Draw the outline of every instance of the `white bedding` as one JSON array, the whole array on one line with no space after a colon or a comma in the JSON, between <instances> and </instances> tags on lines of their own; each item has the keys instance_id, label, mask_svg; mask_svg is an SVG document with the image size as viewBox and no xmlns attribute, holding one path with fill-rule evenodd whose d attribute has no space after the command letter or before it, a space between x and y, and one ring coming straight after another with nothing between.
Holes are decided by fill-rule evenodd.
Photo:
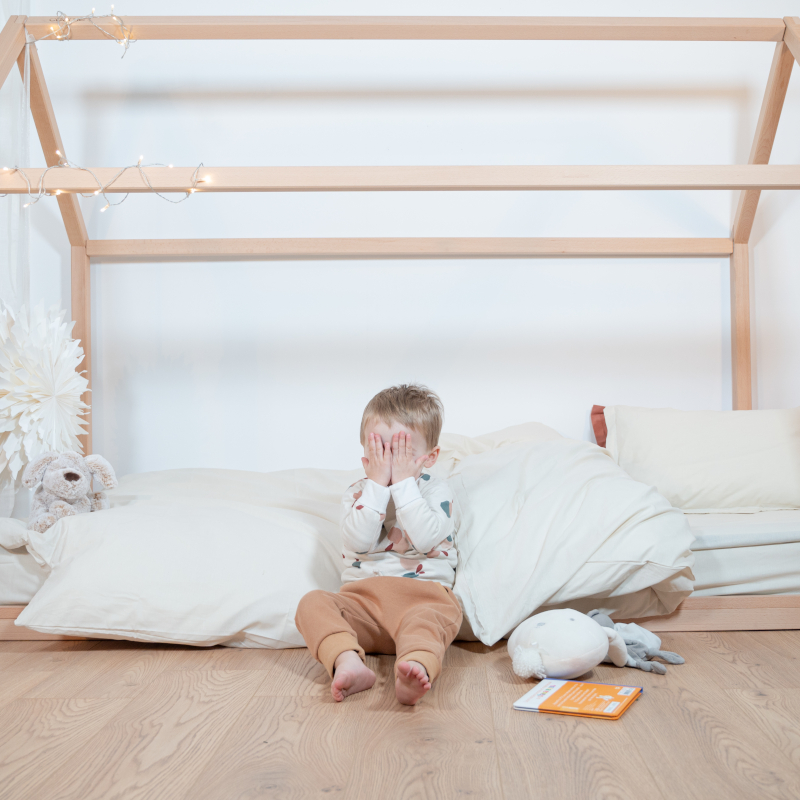
<instances>
[{"instance_id":1,"label":"white bedding","mask_svg":"<svg viewBox=\"0 0 800 800\"><path fill-rule=\"evenodd\" d=\"M0 605L23 605L28 603L44 583L48 573L39 566L25 548L9 550L0 546Z\"/></svg>"},{"instance_id":2,"label":"white bedding","mask_svg":"<svg viewBox=\"0 0 800 800\"><path fill-rule=\"evenodd\" d=\"M687 515L687 520L697 538L693 547L695 554L695 596L758 594L800 594L800 509L746 514L729 514Z\"/></svg>"},{"instance_id":3,"label":"white bedding","mask_svg":"<svg viewBox=\"0 0 800 800\"><path fill-rule=\"evenodd\" d=\"M158 641L264 647L301 646L293 614L302 595L313 588L336 589L340 582L341 558L338 519L341 493L361 471L299 470L265 474L214 470L178 470L125 477L113 494L111 510L62 519L43 535L28 532L28 549L53 571L17 622L43 632ZM631 607L634 613L669 613L691 589L690 533L682 516L651 489L630 479L599 447L564 439L544 426L533 424L474 439L450 437L442 466L456 472L456 514L460 514L458 579L456 585L467 615L483 641L496 640L545 602L585 600L595 605ZM498 469L503 472L507 493L497 492ZM497 600L505 597L507 615Z\"/></svg>"},{"instance_id":4,"label":"white bedding","mask_svg":"<svg viewBox=\"0 0 800 800\"><path fill-rule=\"evenodd\" d=\"M800 509L789 510L767 511L749 514L686 514L686 518L695 537L695 541L691 548L695 551L791 543L800 542Z\"/></svg>"}]
</instances>

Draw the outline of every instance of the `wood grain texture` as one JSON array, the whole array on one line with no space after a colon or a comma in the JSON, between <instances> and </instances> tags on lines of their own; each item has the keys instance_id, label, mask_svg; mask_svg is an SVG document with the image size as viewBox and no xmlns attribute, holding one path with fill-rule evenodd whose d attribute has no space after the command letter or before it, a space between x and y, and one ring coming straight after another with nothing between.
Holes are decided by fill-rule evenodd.
<instances>
[{"instance_id":1,"label":"wood grain texture","mask_svg":"<svg viewBox=\"0 0 800 800\"><path fill-rule=\"evenodd\" d=\"M783 690L779 691L761 688L755 689L725 689L725 695L734 707L761 737L767 743L785 755L799 773L800 771L800 708L800 689Z\"/></svg>"},{"instance_id":2,"label":"wood grain texture","mask_svg":"<svg viewBox=\"0 0 800 800\"><path fill-rule=\"evenodd\" d=\"M199 173L209 181L198 185L197 192L445 191L630 190L704 190L759 189L792 190L800 188L800 165L667 165L573 166L530 165L508 166L298 166L206 167ZM163 193L186 193L191 187L195 167L152 167L147 169L147 176L153 189ZM92 168L108 194L151 192L138 170L130 166L118 178L119 168ZM44 177L44 186L49 191L92 193L99 185L88 172L73 170L53 170ZM14 194L27 193L27 182L14 170L0 173L0 192ZM28 167L25 171L32 184L38 185L42 177L42 169Z\"/></svg>"},{"instance_id":3,"label":"wood grain texture","mask_svg":"<svg viewBox=\"0 0 800 800\"><path fill-rule=\"evenodd\" d=\"M124 709L78 751L64 770L34 788L39 796L51 799L73 798L106 800L111 797L172 798L183 797L207 762L208 754L216 749L235 724L261 678L260 674L238 671L196 671L163 672L151 685L145 695L126 701L59 701L64 702L82 702L125 703Z\"/></svg>"},{"instance_id":4,"label":"wood grain texture","mask_svg":"<svg viewBox=\"0 0 800 800\"><path fill-rule=\"evenodd\" d=\"M64 641L12 641L0 642L0 666L4 671L11 670L28 670L46 672L51 672L59 669L74 661L78 654L96 646L96 642L92 642L84 640Z\"/></svg>"},{"instance_id":5,"label":"wood grain texture","mask_svg":"<svg viewBox=\"0 0 800 800\"><path fill-rule=\"evenodd\" d=\"M104 257L115 259L196 259L242 257L308 259L333 258L474 258L591 257L716 257L729 256L733 250L732 240L723 238L585 238L506 237L388 238L341 238L141 240L88 240L87 253L92 258Z\"/></svg>"},{"instance_id":6,"label":"wood grain texture","mask_svg":"<svg viewBox=\"0 0 800 800\"><path fill-rule=\"evenodd\" d=\"M747 244L736 243L730 261L731 335L732 381L732 404L734 410L752 410L751 324L750 317L750 279L749 248Z\"/></svg>"},{"instance_id":7,"label":"wood grain texture","mask_svg":"<svg viewBox=\"0 0 800 800\"><path fill-rule=\"evenodd\" d=\"M134 17L125 15L124 20L134 39L254 39L505 40L646 40L715 41L780 41L785 33L782 19L763 18L577 17L484 17L434 16L411 17L299 16ZM77 22L72 27L72 40L98 40L104 38L101 32L87 23ZM37 37L51 33L52 20L47 17L28 17L28 30ZM119 37L122 30L110 19L104 19L102 26Z\"/></svg>"},{"instance_id":8,"label":"wood grain texture","mask_svg":"<svg viewBox=\"0 0 800 800\"><path fill-rule=\"evenodd\" d=\"M784 22L786 27L783 40L791 52L796 61L800 62L800 17L785 17Z\"/></svg>"},{"instance_id":9,"label":"wood grain texture","mask_svg":"<svg viewBox=\"0 0 800 800\"><path fill-rule=\"evenodd\" d=\"M159 675L173 666L174 659L180 655L168 648L150 645L134 645L126 642L98 641L94 646L75 655L71 669L56 671L27 693L25 697L73 699L111 699L135 697Z\"/></svg>"},{"instance_id":10,"label":"wood grain texture","mask_svg":"<svg viewBox=\"0 0 800 800\"><path fill-rule=\"evenodd\" d=\"M112 717L125 707L127 700L30 700L20 699L0 708L0 800L47 797L35 788L44 775L57 774L69 759Z\"/></svg>"},{"instance_id":11,"label":"wood grain texture","mask_svg":"<svg viewBox=\"0 0 800 800\"><path fill-rule=\"evenodd\" d=\"M328 680L305 650L262 651L271 658L256 660L246 651L230 651L243 669L216 671L226 650L123 643L0 642L0 657L18 658L0 686L0 771L0 798L18 799L70 797L183 799L336 796L351 798L439 797L632 798L792 797L798 790L800 687L800 632L662 633L662 646L685 656L687 664L669 667L665 676L600 664L585 679L642 686L645 694L616 724L511 711L511 703L536 683L513 676L504 641L490 648L477 643L456 643L447 653L442 678L417 708L399 707L394 697L393 656L367 657L378 678L374 688L334 705L328 692ZM131 675L134 699L27 698L43 680L72 671L76 674L61 685L110 695L126 689L120 675ZM60 649L66 660L37 672ZM94 670L87 647L106 647L97 654ZM164 656L167 667L160 673L152 666Z\"/></svg>"},{"instance_id":12,"label":"wood grain texture","mask_svg":"<svg viewBox=\"0 0 800 800\"><path fill-rule=\"evenodd\" d=\"M630 718L643 715L638 702L616 724L600 726L596 720L515 711L511 706L512 698L503 694L491 694L491 698L505 798L534 797L543 800L562 800L566 798L598 798L605 797L632 800L648 797L666 800L667 796L653 782L645 760L637 751L630 733Z\"/></svg>"},{"instance_id":13,"label":"wood grain texture","mask_svg":"<svg viewBox=\"0 0 800 800\"><path fill-rule=\"evenodd\" d=\"M685 688L673 688L665 683L651 687L637 704L647 701L649 713L636 715L637 707L624 716L632 741L646 763L655 783L665 797L695 798L699 800L714 797L747 800L754 798L781 798L787 800L800 796L800 775L786 756L754 734L749 722L728 703L721 690L715 696Z\"/></svg>"},{"instance_id":14,"label":"wood grain texture","mask_svg":"<svg viewBox=\"0 0 800 800\"><path fill-rule=\"evenodd\" d=\"M66 155L59 131L37 50L35 45L31 44L28 49L31 72L30 81L30 107L47 166L52 166L59 163L60 157L56 151ZM69 241L71 246L83 246L88 239L88 235L77 195L64 193L56 197ZM18 58L19 72L24 76L24 52Z\"/></svg>"},{"instance_id":15,"label":"wood grain texture","mask_svg":"<svg viewBox=\"0 0 800 800\"><path fill-rule=\"evenodd\" d=\"M345 795L360 798L383 797L410 798L432 798L470 796L485 798L503 797L490 697L486 690L484 669L452 669L444 672L420 705L415 707L400 707L394 696L394 679L385 682L382 692L373 694L365 705L364 720L368 727L352 768ZM393 670L393 657L382 657Z\"/></svg>"},{"instance_id":16,"label":"wood grain texture","mask_svg":"<svg viewBox=\"0 0 800 800\"><path fill-rule=\"evenodd\" d=\"M779 42L776 46L748 163L753 164L767 164L770 157L794 63L794 57L785 42ZM747 243L750 238L752 227L760 196L760 190L750 190L740 193L739 199L733 227L733 240L738 243Z\"/></svg>"},{"instance_id":17,"label":"wood grain texture","mask_svg":"<svg viewBox=\"0 0 800 800\"><path fill-rule=\"evenodd\" d=\"M91 270L90 259L86 252L85 246L71 246L71 316L75 322L72 337L80 341L84 352L84 359L79 367L89 382L89 387L82 397L83 402L91 407L92 365L91 328ZM86 433L78 437L84 455L92 454L92 417L91 408L85 413Z\"/></svg>"},{"instance_id":18,"label":"wood grain texture","mask_svg":"<svg viewBox=\"0 0 800 800\"><path fill-rule=\"evenodd\" d=\"M23 24L27 20L25 16L11 15L0 33L0 88L4 83L14 66L25 43L25 34Z\"/></svg>"},{"instance_id":19,"label":"wood grain texture","mask_svg":"<svg viewBox=\"0 0 800 800\"><path fill-rule=\"evenodd\" d=\"M357 702L337 706L322 698L306 695L297 696L256 697L250 702L237 722L236 728L200 773L187 795L195 800L217 800L221 798L301 798L323 796L343 796L358 748L363 747L365 721L358 695L351 699Z\"/></svg>"}]
</instances>

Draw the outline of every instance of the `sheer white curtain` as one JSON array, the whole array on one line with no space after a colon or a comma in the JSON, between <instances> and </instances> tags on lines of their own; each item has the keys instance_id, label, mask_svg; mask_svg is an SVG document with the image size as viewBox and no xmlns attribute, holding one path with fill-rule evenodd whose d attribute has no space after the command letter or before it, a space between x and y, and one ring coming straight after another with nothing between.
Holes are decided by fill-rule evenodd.
<instances>
[{"instance_id":1,"label":"sheer white curtain","mask_svg":"<svg viewBox=\"0 0 800 800\"><path fill-rule=\"evenodd\" d=\"M30 217L23 205L28 201L25 195L10 195L0 199L0 299L16 313L24 306L29 307L30 279ZM14 67L0 90L0 167L30 166L29 137L30 133L29 80L22 81L18 70ZM20 515L24 509L14 508L16 500L27 501L27 492L19 493L25 497L17 497L13 484L0 486L0 516ZM12 15L29 15L30 0L2 0L2 13L0 17L0 26L4 26Z\"/></svg>"},{"instance_id":2,"label":"sheer white curtain","mask_svg":"<svg viewBox=\"0 0 800 800\"><path fill-rule=\"evenodd\" d=\"M22 205L28 201L25 195L8 196L1 199L2 205L0 232L0 297L15 311L29 304L29 268L30 230L29 215ZM29 91L28 81L22 82L18 69L13 69L0 92L0 166L30 166L29 139L30 128ZM12 15L29 15L30 0L2 0L2 14L0 26L4 26Z\"/></svg>"}]
</instances>

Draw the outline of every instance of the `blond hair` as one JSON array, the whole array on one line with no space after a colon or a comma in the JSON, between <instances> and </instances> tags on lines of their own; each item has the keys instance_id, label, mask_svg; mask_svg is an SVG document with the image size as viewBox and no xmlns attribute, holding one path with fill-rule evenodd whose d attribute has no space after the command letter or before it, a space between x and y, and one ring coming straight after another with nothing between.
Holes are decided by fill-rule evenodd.
<instances>
[{"instance_id":1,"label":"blond hair","mask_svg":"<svg viewBox=\"0 0 800 800\"><path fill-rule=\"evenodd\" d=\"M414 431L421 433L425 438L427 447L431 450L437 446L442 427L443 417L443 405L438 395L423 385L415 384L403 384L385 389L374 396L367 405L362 416L360 440L364 444L366 426L370 421L379 420L389 425L393 422L399 422Z\"/></svg>"}]
</instances>

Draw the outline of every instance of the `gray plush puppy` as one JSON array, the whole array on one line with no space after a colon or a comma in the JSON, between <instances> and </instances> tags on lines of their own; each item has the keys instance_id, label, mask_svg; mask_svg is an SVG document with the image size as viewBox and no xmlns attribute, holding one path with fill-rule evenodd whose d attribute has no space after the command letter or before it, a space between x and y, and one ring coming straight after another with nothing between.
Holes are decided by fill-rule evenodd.
<instances>
[{"instance_id":1,"label":"gray plush puppy","mask_svg":"<svg viewBox=\"0 0 800 800\"><path fill-rule=\"evenodd\" d=\"M667 669L663 664L650 660L657 657L670 664L682 664L686 661L674 652L660 650L661 641L655 634L635 624L614 623L611 618L597 610L589 611L588 616L604 627L611 628L621 634L626 644L628 655L626 666L664 675Z\"/></svg>"},{"instance_id":2,"label":"gray plush puppy","mask_svg":"<svg viewBox=\"0 0 800 800\"><path fill-rule=\"evenodd\" d=\"M85 458L72 450L63 453L49 452L28 464L23 474L22 484L28 488L35 488L28 528L42 533L63 517L108 508L109 504L104 492L92 492L93 477L97 477L103 486L110 489L117 486L117 480L113 469L108 461L99 455L91 455Z\"/></svg>"}]
</instances>

